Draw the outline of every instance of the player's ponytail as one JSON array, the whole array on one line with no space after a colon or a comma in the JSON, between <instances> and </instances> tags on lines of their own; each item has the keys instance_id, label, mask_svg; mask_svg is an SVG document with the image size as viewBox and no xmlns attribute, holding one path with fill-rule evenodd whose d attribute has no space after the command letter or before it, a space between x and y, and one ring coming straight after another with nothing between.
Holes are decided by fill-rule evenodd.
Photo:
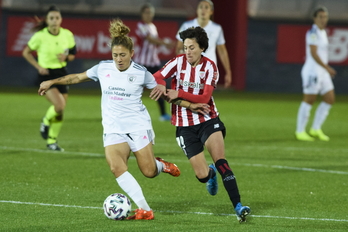
<instances>
[{"instance_id":1,"label":"player's ponytail","mask_svg":"<svg viewBox=\"0 0 348 232\"><path fill-rule=\"evenodd\" d=\"M130 51L134 50L133 49L133 43L131 39L128 35L128 34L130 31L129 27L128 27L119 19L115 19L110 22L109 32L112 40L111 43L111 48L112 48L117 45L121 45L128 49Z\"/></svg>"},{"instance_id":2,"label":"player's ponytail","mask_svg":"<svg viewBox=\"0 0 348 232\"><path fill-rule=\"evenodd\" d=\"M39 17L35 16L34 18L37 24L33 29L32 27L32 31L35 32L39 31L43 29L48 26L46 22L46 18L49 13L49 12L54 11L56 11L60 13L60 9L54 5L50 6L46 13L46 14L45 18L41 20Z\"/></svg>"}]
</instances>

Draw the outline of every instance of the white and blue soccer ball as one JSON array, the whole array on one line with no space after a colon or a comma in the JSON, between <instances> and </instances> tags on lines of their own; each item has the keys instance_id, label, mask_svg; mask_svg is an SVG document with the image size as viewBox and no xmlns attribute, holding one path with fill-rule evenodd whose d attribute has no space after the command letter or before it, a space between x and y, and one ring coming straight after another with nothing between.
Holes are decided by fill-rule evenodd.
<instances>
[{"instance_id":1,"label":"white and blue soccer ball","mask_svg":"<svg viewBox=\"0 0 348 232\"><path fill-rule=\"evenodd\" d=\"M131 203L129 199L124 195L120 193L115 193L108 196L103 203L104 213L109 219L118 220L122 220L128 217L128 216L131 211Z\"/></svg>"}]
</instances>

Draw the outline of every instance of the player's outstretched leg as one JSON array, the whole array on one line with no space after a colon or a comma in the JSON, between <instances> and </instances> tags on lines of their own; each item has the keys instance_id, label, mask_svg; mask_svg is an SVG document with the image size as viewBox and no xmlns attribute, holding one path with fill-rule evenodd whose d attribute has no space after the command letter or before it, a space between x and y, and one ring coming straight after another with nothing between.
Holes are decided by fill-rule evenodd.
<instances>
[{"instance_id":1,"label":"player's outstretched leg","mask_svg":"<svg viewBox=\"0 0 348 232\"><path fill-rule=\"evenodd\" d=\"M250 214L251 212L251 211L250 207L246 206L242 206L241 202L240 204L239 202L235 208L235 211L237 216L237 220L241 223L246 221L246 216Z\"/></svg>"},{"instance_id":2,"label":"player's outstretched leg","mask_svg":"<svg viewBox=\"0 0 348 232\"><path fill-rule=\"evenodd\" d=\"M246 220L246 216L250 214L251 210L248 206L242 206L236 179L233 172L228 163L226 159L221 159L217 161L216 161L215 165L222 178L223 183L226 190L234 207L235 213L236 211L237 218L239 222L245 222Z\"/></svg>"}]
</instances>

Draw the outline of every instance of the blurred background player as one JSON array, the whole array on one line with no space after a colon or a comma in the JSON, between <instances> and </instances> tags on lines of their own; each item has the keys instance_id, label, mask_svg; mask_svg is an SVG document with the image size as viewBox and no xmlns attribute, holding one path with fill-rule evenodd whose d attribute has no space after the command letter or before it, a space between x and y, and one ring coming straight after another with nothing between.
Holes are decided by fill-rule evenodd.
<instances>
[{"instance_id":1,"label":"blurred background player","mask_svg":"<svg viewBox=\"0 0 348 232\"><path fill-rule=\"evenodd\" d=\"M217 64L216 50L218 54L221 62L225 71L224 87L227 88L231 86L232 80L232 72L230 66L229 56L225 44L225 40L222 28L220 25L212 21L211 18L214 12L214 5L212 1L208 0L201 0L198 5L196 10L197 18L183 23L178 32L176 36L177 40L176 54L180 54L184 53L183 48L183 43L178 33L190 27L195 27L199 26L203 28L206 32L208 36L209 40L209 46L203 55L214 61L215 64Z\"/></svg>"},{"instance_id":2,"label":"blurred background player","mask_svg":"<svg viewBox=\"0 0 348 232\"><path fill-rule=\"evenodd\" d=\"M324 123L335 100L334 86L332 80L332 78L336 75L336 71L328 65L329 45L327 34L325 29L328 21L328 11L325 7L321 6L314 10L313 17L314 23L311 29L306 34L306 59L301 73L302 77L303 91L303 100L300 105L297 117L297 126L295 135L297 140L306 141L315 141L314 137L324 141L329 141L329 137L322 132L321 127L323 123ZM316 109L314 120L308 136L306 132L306 126L308 122L312 106L316 99L318 94L322 95L322 101Z\"/></svg>"},{"instance_id":3,"label":"blurred background player","mask_svg":"<svg viewBox=\"0 0 348 232\"><path fill-rule=\"evenodd\" d=\"M75 60L76 48L74 37L71 31L61 27L62 17L59 9L52 5L48 10L44 20L39 22L37 26L33 28L35 32L22 52L23 57L34 67L38 70L38 79L40 84L43 81L53 79L68 74L66 68L67 62ZM49 150L60 151L64 151L57 143L57 139L62 126L63 118L63 112L65 108L68 96L68 86L57 86L53 85L46 93L46 98L51 104L42 120L40 127L41 136L47 141L47 147ZM32 53L33 51L37 52L38 60L37 62Z\"/></svg>"},{"instance_id":4,"label":"blurred background player","mask_svg":"<svg viewBox=\"0 0 348 232\"><path fill-rule=\"evenodd\" d=\"M226 133L226 129L219 117L219 113L212 95L217 83L219 79L219 75L216 63L201 54L208 48L208 38L205 30L200 27L191 27L179 33L184 45L185 54L178 55L172 59L160 70L154 74L158 85L152 90L150 95L152 99L157 99L163 95L166 96L169 102L176 102L172 107L172 124L176 126L176 139L178 144L188 158L198 180L202 183L206 183L206 188L211 195L217 195L218 185L216 171L221 175L222 181L231 201L239 221L244 222L247 216L251 211L248 206L242 206L236 178L225 157L224 138ZM205 115L196 113L190 110L190 104L181 102L183 100L195 103L201 102L208 104L210 111ZM208 166L204 153L204 146L207 149L214 163ZM171 89L166 89L164 79L173 77Z\"/></svg>"},{"instance_id":5,"label":"blurred background player","mask_svg":"<svg viewBox=\"0 0 348 232\"><path fill-rule=\"evenodd\" d=\"M158 46L165 46L169 49L172 49L175 45L171 42L169 42L159 38L157 29L155 25L152 21L155 15L155 8L149 3L142 5L140 12L141 14L141 20L138 24L135 32L140 49L134 56L134 61L146 67L149 72L153 74L161 68L161 64L160 60L158 56ZM158 103L160 110L160 121L168 121L172 118L166 112L166 108L164 99L158 99Z\"/></svg>"}]
</instances>

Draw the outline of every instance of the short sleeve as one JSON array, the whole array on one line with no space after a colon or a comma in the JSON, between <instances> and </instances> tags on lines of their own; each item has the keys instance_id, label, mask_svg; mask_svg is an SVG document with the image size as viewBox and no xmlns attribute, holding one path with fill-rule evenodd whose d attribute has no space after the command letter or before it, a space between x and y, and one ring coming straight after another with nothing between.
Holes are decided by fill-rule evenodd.
<instances>
[{"instance_id":1,"label":"short sleeve","mask_svg":"<svg viewBox=\"0 0 348 232\"><path fill-rule=\"evenodd\" d=\"M40 33L38 32L36 33L32 36L28 42L28 44L27 44L29 48L33 51L35 51L39 49L41 42L41 40Z\"/></svg>"},{"instance_id":2,"label":"short sleeve","mask_svg":"<svg viewBox=\"0 0 348 232\"><path fill-rule=\"evenodd\" d=\"M210 85L216 88L219 80L219 74L218 69L215 63L210 63L210 65L207 65L207 73L206 84Z\"/></svg>"},{"instance_id":3,"label":"short sleeve","mask_svg":"<svg viewBox=\"0 0 348 232\"><path fill-rule=\"evenodd\" d=\"M160 74L165 78L163 79L167 79L175 75L176 71L177 71L178 57L183 56L185 55L180 55L176 57L175 57L170 60L159 70Z\"/></svg>"},{"instance_id":4,"label":"short sleeve","mask_svg":"<svg viewBox=\"0 0 348 232\"><path fill-rule=\"evenodd\" d=\"M91 68L87 70L86 74L88 77L89 78L95 81L98 81L99 80L98 75L98 70L99 64L96 65Z\"/></svg>"},{"instance_id":5,"label":"short sleeve","mask_svg":"<svg viewBox=\"0 0 348 232\"><path fill-rule=\"evenodd\" d=\"M76 45L73 33L72 32L68 30L68 39L69 49L70 49L76 46Z\"/></svg>"},{"instance_id":6,"label":"short sleeve","mask_svg":"<svg viewBox=\"0 0 348 232\"><path fill-rule=\"evenodd\" d=\"M146 71L145 74L145 78L144 82L146 83L144 83L146 88L148 89L152 89L156 87L157 86L157 82L155 80L154 76L148 71Z\"/></svg>"},{"instance_id":7,"label":"short sleeve","mask_svg":"<svg viewBox=\"0 0 348 232\"><path fill-rule=\"evenodd\" d=\"M318 40L318 36L316 32L316 30L312 30L308 32L306 37L307 43L307 44L311 45L315 45L317 46L319 42Z\"/></svg>"}]
</instances>

